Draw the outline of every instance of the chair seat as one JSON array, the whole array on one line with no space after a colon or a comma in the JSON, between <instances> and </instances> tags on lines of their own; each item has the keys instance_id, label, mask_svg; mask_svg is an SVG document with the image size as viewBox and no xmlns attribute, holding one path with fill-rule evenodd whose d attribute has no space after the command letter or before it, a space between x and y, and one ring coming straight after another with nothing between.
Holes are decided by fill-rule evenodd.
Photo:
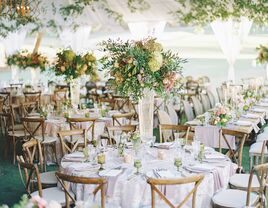
<instances>
[{"instance_id":1,"label":"chair seat","mask_svg":"<svg viewBox=\"0 0 268 208\"><path fill-rule=\"evenodd\" d=\"M250 174L236 174L232 176L229 181L229 184L236 187L237 188L244 189L246 190L248 186L248 182L249 180ZM252 184L252 188L258 188L260 185L258 179L256 175L253 175Z\"/></svg>"},{"instance_id":2,"label":"chair seat","mask_svg":"<svg viewBox=\"0 0 268 208\"><path fill-rule=\"evenodd\" d=\"M57 182L57 179L55 175L55 171L49 171L51 172L46 172L40 173L40 180L42 184L52 185L55 184L56 186Z\"/></svg>"},{"instance_id":3,"label":"chair seat","mask_svg":"<svg viewBox=\"0 0 268 208\"><path fill-rule=\"evenodd\" d=\"M14 125L14 130L24 130L24 128L22 124L18 124Z\"/></svg>"},{"instance_id":4,"label":"chair seat","mask_svg":"<svg viewBox=\"0 0 268 208\"><path fill-rule=\"evenodd\" d=\"M60 189L61 188L55 187L50 188L42 189L42 195L43 195L42 197L45 201L49 203L51 201L55 201L62 205L65 205L65 192ZM39 195L38 191L36 191L32 193L31 194L32 197L38 195ZM71 193L72 195L74 194L72 193Z\"/></svg>"},{"instance_id":5,"label":"chair seat","mask_svg":"<svg viewBox=\"0 0 268 208\"><path fill-rule=\"evenodd\" d=\"M42 144L48 144L53 143L57 141L57 138L55 137L45 136L44 138L44 142L42 136L36 136L35 138L39 140Z\"/></svg>"},{"instance_id":6,"label":"chair seat","mask_svg":"<svg viewBox=\"0 0 268 208\"><path fill-rule=\"evenodd\" d=\"M257 142L255 143L250 146L249 153L250 155L257 154L261 154L263 143L261 142ZM266 147L264 153L267 154L267 150Z\"/></svg>"},{"instance_id":7,"label":"chair seat","mask_svg":"<svg viewBox=\"0 0 268 208\"><path fill-rule=\"evenodd\" d=\"M259 134L257 137L256 142L262 142L268 140L268 132L266 132Z\"/></svg>"},{"instance_id":8,"label":"chair seat","mask_svg":"<svg viewBox=\"0 0 268 208\"><path fill-rule=\"evenodd\" d=\"M212 199L213 203L213 204L224 207L233 208L243 208L246 206L247 192L245 191L232 189L228 189L219 192L214 195ZM254 203L256 203L258 199L258 195L255 193L251 193L250 196L250 206L254 205Z\"/></svg>"},{"instance_id":9,"label":"chair seat","mask_svg":"<svg viewBox=\"0 0 268 208\"><path fill-rule=\"evenodd\" d=\"M8 134L10 136L18 137L22 137L29 136L29 135L27 132L26 134L24 130L16 130L16 132L15 130L13 134L13 131L9 131Z\"/></svg>"}]
</instances>

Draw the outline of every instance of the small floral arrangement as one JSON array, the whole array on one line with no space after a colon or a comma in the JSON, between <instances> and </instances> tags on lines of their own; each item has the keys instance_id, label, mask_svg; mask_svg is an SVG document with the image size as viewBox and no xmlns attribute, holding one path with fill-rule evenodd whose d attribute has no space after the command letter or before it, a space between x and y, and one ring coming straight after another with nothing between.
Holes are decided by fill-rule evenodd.
<instances>
[{"instance_id":1,"label":"small floral arrangement","mask_svg":"<svg viewBox=\"0 0 268 208\"><path fill-rule=\"evenodd\" d=\"M68 81L78 78L83 75L89 75L93 74L95 75L97 67L96 58L92 53L87 53L83 55L79 54L76 54L73 50L69 49L67 49L57 53L57 59L52 69L58 77L59 76L64 76L67 82Z\"/></svg>"},{"instance_id":2,"label":"small floral arrangement","mask_svg":"<svg viewBox=\"0 0 268 208\"><path fill-rule=\"evenodd\" d=\"M256 60L257 60L257 63L264 64L268 63L268 47L261 45L258 47L257 46L258 56Z\"/></svg>"},{"instance_id":3,"label":"small floral arrangement","mask_svg":"<svg viewBox=\"0 0 268 208\"><path fill-rule=\"evenodd\" d=\"M23 195L19 203L13 206L15 208L61 208L61 206L58 202L54 201L50 201L49 203L44 200L44 199L37 195L32 197L30 200L27 196L28 195ZM6 205L2 205L0 208L8 208L8 206Z\"/></svg>"},{"instance_id":4,"label":"small floral arrangement","mask_svg":"<svg viewBox=\"0 0 268 208\"><path fill-rule=\"evenodd\" d=\"M217 104L216 107L216 109L213 115L212 116L212 123L213 125L222 126L226 126L226 125L231 118L230 112L229 108L221 104Z\"/></svg>"},{"instance_id":5,"label":"small floral arrangement","mask_svg":"<svg viewBox=\"0 0 268 208\"><path fill-rule=\"evenodd\" d=\"M103 69L108 71L109 75L111 76L110 83L122 96L131 96L136 100L144 96L144 89L148 89L153 90L160 95L162 95L166 92L170 92L175 86L178 88L182 87L180 80L182 77L182 68L181 64L186 61L182 59L176 54L174 54L169 51L165 52L161 44L157 42L155 38L148 38L141 41L130 41L124 42L120 40L114 41L110 39L101 43L102 51L107 54L101 59L103 65Z\"/></svg>"},{"instance_id":6,"label":"small floral arrangement","mask_svg":"<svg viewBox=\"0 0 268 208\"><path fill-rule=\"evenodd\" d=\"M48 64L48 62L47 57L39 53L31 53L26 50L24 51L20 51L14 54L7 57L7 65L10 66L17 66L22 69L25 69L29 67L34 68L40 68L42 72L43 71L45 70Z\"/></svg>"}]
</instances>

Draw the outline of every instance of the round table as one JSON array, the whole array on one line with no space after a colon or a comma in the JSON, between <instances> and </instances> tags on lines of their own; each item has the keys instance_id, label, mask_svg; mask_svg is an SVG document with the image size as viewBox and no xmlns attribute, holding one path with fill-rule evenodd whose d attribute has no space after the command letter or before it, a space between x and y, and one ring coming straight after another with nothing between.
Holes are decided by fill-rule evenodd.
<instances>
[{"instance_id":1,"label":"round table","mask_svg":"<svg viewBox=\"0 0 268 208\"><path fill-rule=\"evenodd\" d=\"M150 205L151 201L151 192L150 187L146 181L148 177L157 177L154 173L156 169L166 171L173 176L171 178L178 178L190 176L193 174L198 174L194 171L188 171L187 168L192 167L208 167L207 171L200 171L205 177L198 189L197 196L196 207L206 208L210 207L211 199L215 192L228 186L229 178L235 173L236 165L226 158L217 162L213 161L200 163L193 158L192 154L186 151L181 151L183 156L183 167L181 172L178 172L174 166L174 158L180 150L178 148L164 149L144 147L140 151L139 156L142 162L141 175L134 175L135 169L133 166L133 162L125 163L123 158L118 156L118 152L116 148L108 147L105 152L106 157L105 172L98 172L98 168L96 162L80 162L65 159L68 158L72 158L72 155L65 155L61 162L61 171L67 174L86 177L99 177L105 175L108 181L106 196L107 201L120 205L123 208L134 208L146 205ZM174 186L164 186L160 188L170 200L179 204L188 193L193 188L193 184L184 184L186 185ZM78 200L87 200L92 190L91 185L72 184L72 191L75 193ZM206 148L206 155L222 155L216 152L211 148ZM128 155L134 155L131 157L136 157L131 149L126 149L125 153ZM119 174L115 176L108 175L118 169L119 169L121 170ZM158 159L159 151L164 156L163 160ZM191 198L187 203L185 207L191 207ZM187 146L187 149L191 149L191 146ZM72 154L79 154L84 155L81 153L74 153Z\"/></svg>"}]
</instances>

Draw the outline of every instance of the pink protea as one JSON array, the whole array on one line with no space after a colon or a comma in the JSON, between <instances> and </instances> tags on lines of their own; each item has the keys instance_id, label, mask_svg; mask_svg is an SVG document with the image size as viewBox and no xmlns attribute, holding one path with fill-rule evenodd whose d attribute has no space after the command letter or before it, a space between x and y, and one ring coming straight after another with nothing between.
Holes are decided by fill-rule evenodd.
<instances>
[{"instance_id":1,"label":"pink protea","mask_svg":"<svg viewBox=\"0 0 268 208\"><path fill-rule=\"evenodd\" d=\"M31 201L39 207L37 208L45 208L47 204L47 202L42 198L38 195L36 195L32 197Z\"/></svg>"}]
</instances>

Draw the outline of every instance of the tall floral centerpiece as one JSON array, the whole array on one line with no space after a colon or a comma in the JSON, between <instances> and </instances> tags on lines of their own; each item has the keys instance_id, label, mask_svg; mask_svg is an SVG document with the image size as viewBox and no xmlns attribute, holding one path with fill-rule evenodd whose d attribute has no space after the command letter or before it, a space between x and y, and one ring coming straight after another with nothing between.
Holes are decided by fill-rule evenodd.
<instances>
[{"instance_id":1,"label":"tall floral centerpiece","mask_svg":"<svg viewBox=\"0 0 268 208\"><path fill-rule=\"evenodd\" d=\"M257 46L258 56L256 60L257 60L257 63L264 64L266 64L266 78L268 81L268 47L266 46L260 45L258 48Z\"/></svg>"},{"instance_id":2,"label":"tall floral centerpiece","mask_svg":"<svg viewBox=\"0 0 268 208\"><path fill-rule=\"evenodd\" d=\"M78 106L78 105L80 101L80 80L79 78L84 75L90 75L94 73L95 73L97 67L96 58L92 53L87 53L82 55L80 54L76 54L73 50L69 49L67 49L57 53L57 59L55 63L51 69L55 72L56 76L62 76L65 78L66 82L70 84L70 87L71 101L74 106Z\"/></svg>"},{"instance_id":3,"label":"tall floral centerpiece","mask_svg":"<svg viewBox=\"0 0 268 208\"><path fill-rule=\"evenodd\" d=\"M44 71L46 68L48 64L48 62L47 57L39 53L31 53L26 50L22 51L20 51L14 54L7 57L7 65L11 67L12 71L14 69L24 69L22 70L30 69L31 77L31 83L36 84L39 79L40 75L40 71ZM16 74L14 78L18 77L18 72L14 73ZM15 67L17 68L12 68Z\"/></svg>"},{"instance_id":4,"label":"tall floral centerpiece","mask_svg":"<svg viewBox=\"0 0 268 208\"><path fill-rule=\"evenodd\" d=\"M115 41L111 40L105 41L100 44L105 54L101 61L103 65L103 69L107 70L111 78L110 80L111 84L116 90L120 94L124 96L129 96L138 102L139 116L139 129L142 140L150 139L153 135L153 121L154 99L154 94L163 95L170 93L175 85L179 84L179 81L182 75L182 62L185 62L176 54L174 54L169 51L164 51L162 45L153 38L149 38L141 41L130 41L124 42L120 40Z\"/></svg>"}]
</instances>

